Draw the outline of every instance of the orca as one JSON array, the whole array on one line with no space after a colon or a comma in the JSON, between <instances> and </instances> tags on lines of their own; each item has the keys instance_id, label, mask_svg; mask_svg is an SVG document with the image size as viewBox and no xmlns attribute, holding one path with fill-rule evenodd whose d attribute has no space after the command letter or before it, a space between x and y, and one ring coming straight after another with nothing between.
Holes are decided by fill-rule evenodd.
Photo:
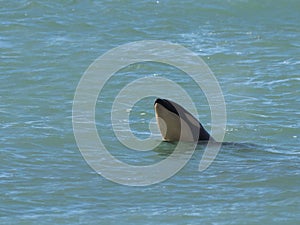
<instances>
[{"instance_id":1,"label":"orca","mask_svg":"<svg viewBox=\"0 0 300 225\"><path fill-rule=\"evenodd\" d=\"M208 140L215 141L210 135L204 128L200 122L188 111L178 104L170 100L165 99L157 98L154 103L154 107L156 120L163 139L164 141L173 142L181 141L188 142L193 142L210 141Z\"/></svg>"}]
</instances>

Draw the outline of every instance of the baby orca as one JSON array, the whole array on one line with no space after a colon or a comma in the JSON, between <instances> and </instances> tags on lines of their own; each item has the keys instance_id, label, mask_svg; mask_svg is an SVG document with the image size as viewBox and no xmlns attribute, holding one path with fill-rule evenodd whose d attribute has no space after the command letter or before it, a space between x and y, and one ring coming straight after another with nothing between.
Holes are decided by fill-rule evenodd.
<instances>
[{"instance_id":1,"label":"baby orca","mask_svg":"<svg viewBox=\"0 0 300 225\"><path fill-rule=\"evenodd\" d=\"M157 122L164 141L179 141L192 142L213 140L213 139L198 120L194 116L181 106L174 102L169 100L157 98L154 104L155 113Z\"/></svg>"}]
</instances>

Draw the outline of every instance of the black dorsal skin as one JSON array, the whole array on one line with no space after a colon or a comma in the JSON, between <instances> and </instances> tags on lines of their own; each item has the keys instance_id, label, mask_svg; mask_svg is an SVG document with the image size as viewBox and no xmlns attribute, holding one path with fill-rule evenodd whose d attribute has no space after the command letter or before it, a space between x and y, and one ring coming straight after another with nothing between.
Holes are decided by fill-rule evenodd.
<instances>
[{"instance_id":1,"label":"black dorsal skin","mask_svg":"<svg viewBox=\"0 0 300 225\"><path fill-rule=\"evenodd\" d=\"M178 111L175 109L181 109L187 113L192 117L195 118L195 117L181 106L176 103L166 99L163 99L157 98L154 104L159 104L171 112L179 116L185 116L183 115L179 115ZM199 124L200 129L199 134L198 141L208 141L209 139L213 140L213 139L210 135L204 128L201 123L197 120ZM190 127L195 127L195 125L189 122L190 121L186 118L181 118L183 119L188 123ZM195 137L194 137L197 141L197 136ZM198 131L197 134L198 135Z\"/></svg>"}]
</instances>

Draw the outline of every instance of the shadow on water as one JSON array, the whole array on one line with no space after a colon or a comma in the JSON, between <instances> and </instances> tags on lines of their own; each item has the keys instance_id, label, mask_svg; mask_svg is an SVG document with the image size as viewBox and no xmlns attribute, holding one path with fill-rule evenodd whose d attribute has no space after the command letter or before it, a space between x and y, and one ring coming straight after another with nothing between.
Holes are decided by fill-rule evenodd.
<instances>
[{"instance_id":1,"label":"shadow on water","mask_svg":"<svg viewBox=\"0 0 300 225\"><path fill-rule=\"evenodd\" d=\"M266 144L260 144L245 142L223 142L219 151L219 153L239 154L241 153L245 154L249 153L264 154L270 153L277 154L282 154L283 152L279 150L275 146ZM160 156L167 157L171 154L172 154L176 147L178 143L179 142L170 142L162 141L160 145L157 146L154 150L154 152L158 153ZM198 142L197 147L196 145L195 153L199 152L200 151L204 151L206 147L208 142ZM182 150L184 155L185 150L183 149Z\"/></svg>"}]
</instances>

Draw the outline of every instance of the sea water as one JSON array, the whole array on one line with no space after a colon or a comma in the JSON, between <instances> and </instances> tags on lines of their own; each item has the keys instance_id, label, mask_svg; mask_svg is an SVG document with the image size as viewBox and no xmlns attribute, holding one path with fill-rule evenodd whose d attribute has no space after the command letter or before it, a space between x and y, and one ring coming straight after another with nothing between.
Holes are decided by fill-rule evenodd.
<instances>
[{"instance_id":1,"label":"sea water","mask_svg":"<svg viewBox=\"0 0 300 225\"><path fill-rule=\"evenodd\" d=\"M9 224L298 224L300 220L300 153L299 148L300 132L300 104L299 100L300 78L300 2L296 0L282 1L278 0L172 1L168 0L116 1L2 1L0 11L0 172L0 224ZM205 147L199 145L188 163L178 173L166 180L149 186L135 187L118 184L98 175L86 162L80 152L73 134L72 119L72 105L77 85L89 65L98 57L111 49L130 42L144 40L162 40L182 45L203 59L210 68L218 81L223 92L227 111L227 123L224 144L216 158L208 169L201 172L197 169ZM114 134L109 120L113 100L119 90L134 80L143 77L164 77L175 80L192 96L199 113L199 119L210 132L210 109L204 94L182 71L157 63L141 63L118 71L105 87L97 102L95 117L99 135L114 155L123 161L137 165L147 165L165 159L174 149L173 143L162 143L160 149L146 152L133 151L121 145ZM153 105L155 98L147 97L128 109L132 130L138 136L146 139L149 135L149 123L153 123L154 112ZM160 142L161 136L155 136L155 141Z\"/></svg>"}]
</instances>

